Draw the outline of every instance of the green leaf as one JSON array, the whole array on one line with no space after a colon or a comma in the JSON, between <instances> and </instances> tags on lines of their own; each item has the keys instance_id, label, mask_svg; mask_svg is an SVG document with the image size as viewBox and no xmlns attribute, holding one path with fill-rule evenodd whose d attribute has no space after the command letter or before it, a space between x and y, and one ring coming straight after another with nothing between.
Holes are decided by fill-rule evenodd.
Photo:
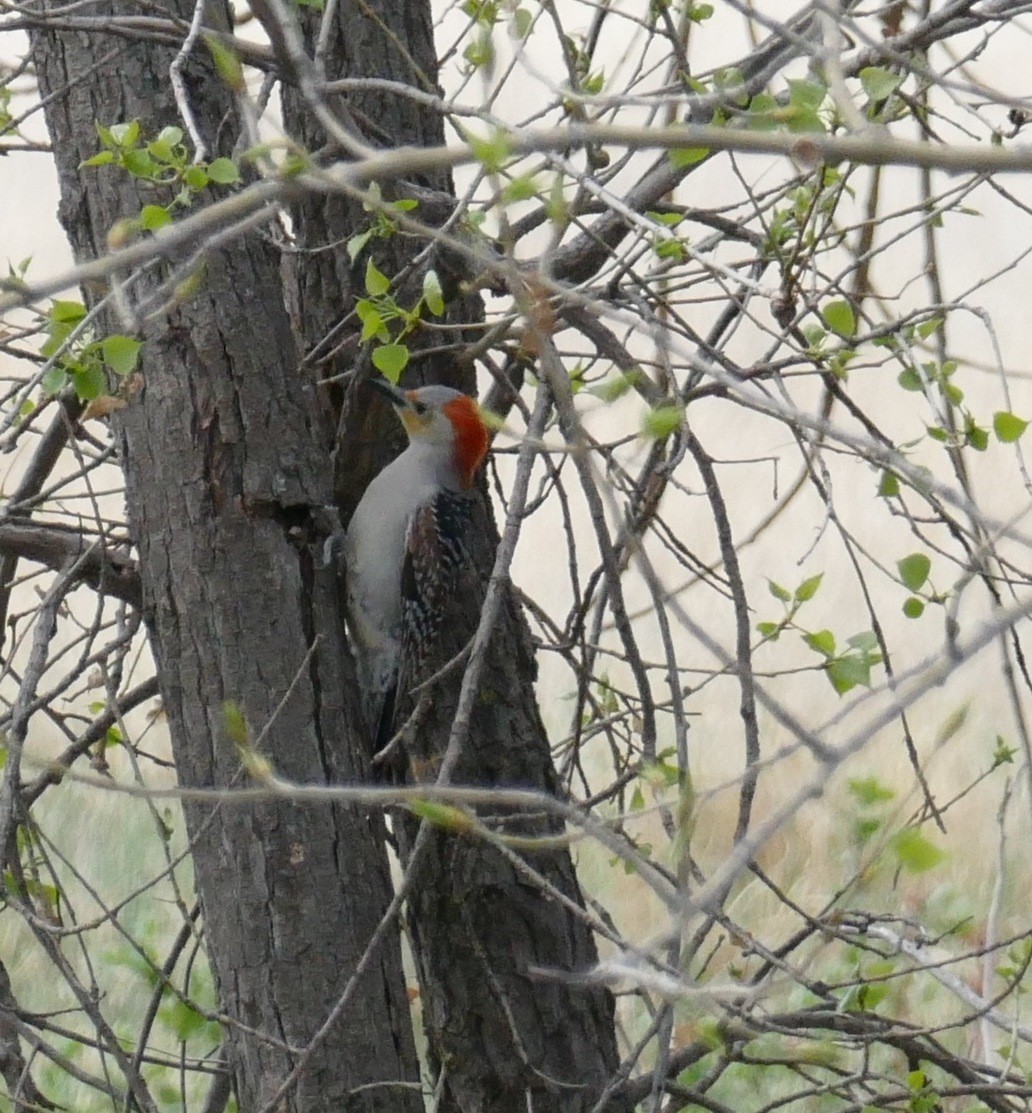
<instances>
[{"instance_id":1,"label":"green leaf","mask_svg":"<svg viewBox=\"0 0 1032 1113\"><path fill-rule=\"evenodd\" d=\"M111 142L117 147L130 148L136 144L140 134L140 125L137 119L129 122L113 124L107 132Z\"/></svg>"},{"instance_id":2,"label":"green leaf","mask_svg":"<svg viewBox=\"0 0 1032 1113\"><path fill-rule=\"evenodd\" d=\"M80 322L86 315L87 311L83 303L75 301L55 300L51 305L48 315L52 321L73 324Z\"/></svg>"},{"instance_id":3,"label":"green leaf","mask_svg":"<svg viewBox=\"0 0 1032 1113\"><path fill-rule=\"evenodd\" d=\"M825 86L817 82L799 79L788 79L790 104L816 110L824 101L827 91Z\"/></svg>"},{"instance_id":4,"label":"green leaf","mask_svg":"<svg viewBox=\"0 0 1032 1113\"><path fill-rule=\"evenodd\" d=\"M846 300L836 300L825 305L821 311L821 315L827 327L841 337L847 338L853 336L856 330L856 320L852 308Z\"/></svg>"},{"instance_id":5,"label":"green leaf","mask_svg":"<svg viewBox=\"0 0 1032 1113\"><path fill-rule=\"evenodd\" d=\"M853 827L854 836L859 843L866 843L881 828L882 822L878 819L872 816L862 817L857 819Z\"/></svg>"},{"instance_id":6,"label":"green leaf","mask_svg":"<svg viewBox=\"0 0 1032 1113\"><path fill-rule=\"evenodd\" d=\"M683 222L685 219L684 213L674 212L667 212L663 213L655 211L649 211L645 214L649 219L668 227L675 227Z\"/></svg>"},{"instance_id":7,"label":"green leaf","mask_svg":"<svg viewBox=\"0 0 1032 1113\"><path fill-rule=\"evenodd\" d=\"M882 67L867 67L859 71L859 78L864 91L871 100L876 102L886 100L902 83L903 77Z\"/></svg>"},{"instance_id":8,"label":"green leaf","mask_svg":"<svg viewBox=\"0 0 1032 1113\"><path fill-rule=\"evenodd\" d=\"M659 240L655 243L655 251L658 258L665 259L673 259L678 262L684 261L685 255L685 245L676 239L668 238Z\"/></svg>"},{"instance_id":9,"label":"green leaf","mask_svg":"<svg viewBox=\"0 0 1032 1113\"><path fill-rule=\"evenodd\" d=\"M187 1041L196 1035L200 1035L209 1025L209 1021L194 1008L185 1001L176 999L162 1008L161 1013L162 1020L179 1040Z\"/></svg>"},{"instance_id":10,"label":"green leaf","mask_svg":"<svg viewBox=\"0 0 1032 1113\"><path fill-rule=\"evenodd\" d=\"M474 69L489 66L495 61L495 48L489 33L483 33L473 41L469 43L463 52L463 57Z\"/></svg>"},{"instance_id":11,"label":"green leaf","mask_svg":"<svg viewBox=\"0 0 1032 1113\"><path fill-rule=\"evenodd\" d=\"M188 188L192 191L197 192L203 189L208 185L209 177L206 169L199 165L192 165L185 170L183 176L183 180Z\"/></svg>"},{"instance_id":12,"label":"green leaf","mask_svg":"<svg viewBox=\"0 0 1032 1113\"><path fill-rule=\"evenodd\" d=\"M116 156L112 150L106 149L80 163L79 168L95 167L109 164L114 162Z\"/></svg>"},{"instance_id":13,"label":"green leaf","mask_svg":"<svg viewBox=\"0 0 1032 1113\"><path fill-rule=\"evenodd\" d=\"M151 179L159 173L160 167L147 150L143 148L127 149L122 156L122 163L125 168L132 176L143 179Z\"/></svg>"},{"instance_id":14,"label":"green leaf","mask_svg":"<svg viewBox=\"0 0 1032 1113\"><path fill-rule=\"evenodd\" d=\"M853 778L848 781L848 789L861 805L870 806L891 800L895 797L895 791L884 785L874 776L860 778Z\"/></svg>"},{"instance_id":15,"label":"green leaf","mask_svg":"<svg viewBox=\"0 0 1032 1113\"><path fill-rule=\"evenodd\" d=\"M847 644L865 653L872 653L877 651L878 647L878 642L877 635L872 631L865 631L852 635L847 640Z\"/></svg>"},{"instance_id":16,"label":"green leaf","mask_svg":"<svg viewBox=\"0 0 1032 1113\"><path fill-rule=\"evenodd\" d=\"M668 158L671 165L674 169L681 169L704 161L711 153L709 148L699 147L692 148L674 148L669 151Z\"/></svg>"},{"instance_id":17,"label":"green leaf","mask_svg":"<svg viewBox=\"0 0 1032 1113\"><path fill-rule=\"evenodd\" d=\"M208 165L207 172L211 181L221 184L232 184L241 180L238 168L233 160L225 157L216 159Z\"/></svg>"},{"instance_id":18,"label":"green leaf","mask_svg":"<svg viewBox=\"0 0 1032 1113\"><path fill-rule=\"evenodd\" d=\"M40 353L48 359L58 353L67 340L72 329L72 325L52 324L48 330L48 338L41 347Z\"/></svg>"},{"instance_id":19,"label":"green leaf","mask_svg":"<svg viewBox=\"0 0 1032 1113\"><path fill-rule=\"evenodd\" d=\"M62 366L51 366L43 376L41 382L41 386L44 392L50 395L56 395L63 391L68 384L69 379L67 371Z\"/></svg>"},{"instance_id":20,"label":"green leaf","mask_svg":"<svg viewBox=\"0 0 1032 1113\"><path fill-rule=\"evenodd\" d=\"M437 827L456 832L468 832L474 828L474 823L469 813L458 807L427 800L412 800L407 804L408 809L416 816L427 821Z\"/></svg>"},{"instance_id":21,"label":"green leaf","mask_svg":"<svg viewBox=\"0 0 1032 1113\"><path fill-rule=\"evenodd\" d=\"M946 858L945 853L933 844L916 828L907 828L893 837L890 844L892 850L902 868L914 873L926 872L938 865Z\"/></svg>"},{"instance_id":22,"label":"green leaf","mask_svg":"<svg viewBox=\"0 0 1032 1113\"><path fill-rule=\"evenodd\" d=\"M898 477L893 473L889 471L884 471L879 482L878 496L888 498L898 497L900 493L900 485Z\"/></svg>"},{"instance_id":23,"label":"green leaf","mask_svg":"<svg viewBox=\"0 0 1032 1113\"><path fill-rule=\"evenodd\" d=\"M72 379L74 387L79 398L84 401L89 401L99 397L107 391L107 376L102 366L97 363L91 363L72 372Z\"/></svg>"},{"instance_id":24,"label":"green leaf","mask_svg":"<svg viewBox=\"0 0 1032 1113\"><path fill-rule=\"evenodd\" d=\"M800 603L808 601L814 597L820 586L823 576L823 572L807 579L802 582L796 590L794 594L794 598L796 602Z\"/></svg>"},{"instance_id":25,"label":"green leaf","mask_svg":"<svg viewBox=\"0 0 1032 1113\"><path fill-rule=\"evenodd\" d=\"M404 345L395 343L382 345L374 350L371 357L373 365L392 383L396 385L409 360L409 349Z\"/></svg>"},{"instance_id":26,"label":"green leaf","mask_svg":"<svg viewBox=\"0 0 1032 1113\"><path fill-rule=\"evenodd\" d=\"M280 167L280 173L283 179L287 180L306 172L311 166L311 160L306 152L295 149L287 154Z\"/></svg>"},{"instance_id":27,"label":"green leaf","mask_svg":"<svg viewBox=\"0 0 1032 1113\"><path fill-rule=\"evenodd\" d=\"M521 7L516 9L513 15L513 20L512 24L513 32L517 38L524 39L528 36L532 28L533 16L529 10Z\"/></svg>"},{"instance_id":28,"label":"green leaf","mask_svg":"<svg viewBox=\"0 0 1032 1113\"><path fill-rule=\"evenodd\" d=\"M981 452L987 451L989 440L988 431L979 426L969 414L965 423L965 434L969 443L974 450Z\"/></svg>"},{"instance_id":29,"label":"green leaf","mask_svg":"<svg viewBox=\"0 0 1032 1113\"><path fill-rule=\"evenodd\" d=\"M538 192L536 176L529 174L518 176L506 185L502 195L504 201L509 203L527 200L536 196Z\"/></svg>"},{"instance_id":30,"label":"green leaf","mask_svg":"<svg viewBox=\"0 0 1032 1113\"><path fill-rule=\"evenodd\" d=\"M926 581L930 572L930 559L926 554L918 552L911 554L897 562L897 566L902 582L912 592L918 592Z\"/></svg>"},{"instance_id":31,"label":"green leaf","mask_svg":"<svg viewBox=\"0 0 1032 1113\"><path fill-rule=\"evenodd\" d=\"M809 323L802 326L802 332L807 342L808 349L811 353L816 354L820 352L823 346L823 342L827 335L826 330L822 327L814 323Z\"/></svg>"},{"instance_id":32,"label":"green leaf","mask_svg":"<svg viewBox=\"0 0 1032 1113\"><path fill-rule=\"evenodd\" d=\"M604 71L600 71L591 74L583 80L581 88L583 92L589 95L597 96L603 91L605 84L605 75Z\"/></svg>"},{"instance_id":33,"label":"green leaf","mask_svg":"<svg viewBox=\"0 0 1032 1113\"><path fill-rule=\"evenodd\" d=\"M367 263L365 275L365 289L371 297L383 296L390 289L390 279L377 268L374 262L370 259Z\"/></svg>"},{"instance_id":34,"label":"green leaf","mask_svg":"<svg viewBox=\"0 0 1032 1113\"><path fill-rule=\"evenodd\" d=\"M857 655L847 655L828 662L827 667L827 672L830 682L837 693L842 695L859 685L870 686L871 663L866 657Z\"/></svg>"},{"instance_id":35,"label":"green leaf","mask_svg":"<svg viewBox=\"0 0 1032 1113\"><path fill-rule=\"evenodd\" d=\"M746 121L749 130L773 130L778 128L780 108L776 99L768 94L761 93L754 96L749 103Z\"/></svg>"},{"instance_id":36,"label":"green leaf","mask_svg":"<svg viewBox=\"0 0 1032 1113\"><path fill-rule=\"evenodd\" d=\"M995 741L995 749L993 755L993 763L992 768L994 769L1003 764L1012 764L1014 756L1018 751L1016 747L1009 746L1001 735L997 735Z\"/></svg>"},{"instance_id":37,"label":"green leaf","mask_svg":"<svg viewBox=\"0 0 1032 1113\"><path fill-rule=\"evenodd\" d=\"M836 642L833 632L826 629L820 631L804 634L804 641L809 647L829 658L835 654Z\"/></svg>"},{"instance_id":38,"label":"green leaf","mask_svg":"<svg viewBox=\"0 0 1032 1113\"><path fill-rule=\"evenodd\" d=\"M440 280L435 270L431 269L425 274L423 282L423 298L429 310L436 316L442 316L445 310L445 305Z\"/></svg>"},{"instance_id":39,"label":"green leaf","mask_svg":"<svg viewBox=\"0 0 1032 1113\"><path fill-rule=\"evenodd\" d=\"M374 229L370 228L349 238L347 242L347 249L350 260L353 263L374 234Z\"/></svg>"},{"instance_id":40,"label":"green leaf","mask_svg":"<svg viewBox=\"0 0 1032 1113\"><path fill-rule=\"evenodd\" d=\"M994 414L993 421L993 429L999 441L1003 443L1011 443L1017 441L1022 435L1027 427L1029 422L1018 417L1012 413L1005 411L999 411Z\"/></svg>"},{"instance_id":41,"label":"green leaf","mask_svg":"<svg viewBox=\"0 0 1032 1113\"><path fill-rule=\"evenodd\" d=\"M749 102L749 94L746 87L744 74L739 66L725 66L714 70L712 77L712 90L720 93L732 103L738 107L745 107ZM701 86L695 91L702 92L707 92L711 91L704 80L697 83ZM714 122L724 122L727 118L727 114L721 112Z\"/></svg>"},{"instance_id":42,"label":"green leaf","mask_svg":"<svg viewBox=\"0 0 1032 1113\"><path fill-rule=\"evenodd\" d=\"M778 634L780 627L778 623L767 621L757 623L756 629L763 637L771 640L775 640Z\"/></svg>"},{"instance_id":43,"label":"green leaf","mask_svg":"<svg viewBox=\"0 0 1032 1113\"><path fill-rule=\"evenodd\" d=\"M857 1004L860 1011L872 1011L888 994L889 990L887 985L883 983L872 984L866 983L859 986L857 997Z\"/></svg>"},{"instance_id":44,"label":"green leaf","mask_svg":"<svg viewBox=\"0 0 1032 1113\"><path fill-rule=\"evenodd\" d=\"M609 403L617 400L631 390L641 378L641 370L633 369L623 373L618 373L614 376L606 379L597 385L590 388L590 392L604 402Z\"/></svg>"},{"instance_id":45,"label":"green leaf","mask_svg":"<svg viewBox=\"0 0 1032 1113\"><path fill-rule=\"evenodd\" d=\"M204 39L212 58L219 76L226 85L234 92L241 93L247 91L241 63L235 52L227 46L214 34L205 34Z\"/></svg>"},{"instance_id":46,"label":"green leaf","mask_svg":"<svg viewBox=\"0 0 1032 1113\"><path fill-rule=\"evenodd\" d=\"M172 146L158 139L147 144L147 152L160 162L168 164L178 161L176 154Z\"/></svg>"},{"instance_id":47,"label":"green leaf","mask_svg":"<svg viewBox=\"0 0 1032 1113\"><path fill-rule=\"evenodd\" d=\"M229 741L239 748L249 745L250 733L244 714L238 703L232 700L228 700L223 702L222 709L224 730Z\"/></svg>"},{"instance_id":48,"label":"green leaf","mask_svg":"<svg viewBox=\"0 0 1032 1113\"><path fill-rule=\"evenodd\" d=\"M772 580L768 580L768 586L771 594L780 601L787 603L791 601L792 595L788 590Z\"/></svg>"},{"instance_id":49,"label":"green leaf","mask_svg":"<svg viewBox=\"0 0 1032 1113\"><path fill-rule=\"evenodd\" d=\"M510 155L511 149L508 137L504 131L497 129L488 139L473 138L469 140L470 149L474 159L481 163L485 170L489 172L496 172L501 169L504 163Z\"/></svg>"},{"instance_id":50,"label":"green leaf","mask_svg":"<svg viewBox=\"0 0 1032 1113\"><path fill-rule=\"evenodd\" d=\"M897 381L903 389L914 392L919 392L924 390L924 383L920 375L916 369L912 367L905 367L897 377Z\"/></svg>"},{"instance_id":51,"label":"green leaf","mask_svg":"<svg viewBox=\"0 0 1032 1113\"><path fill-rule=\"evenodd\" d=\"M793 132L822 132L826 130L826 125L816 111L806 106L790 106L787 112L787 121L789 130Z\"/></svg>"},{"instance_id":52,"label":"green leaf","mask_svg":"<svg viewBox=\"0 0 1032 1113\"><path fill-rule=\"evenodd\" d=\"M364 344L375 337L384 340L389 340L389 334L378 307L375 303L367 299L360 299L356 304L356 313L363 324L361 339Z\"/></svg>"},{"instance_id":53,"label":"green leaf","mask_svg":"<svg viewBox=\"0 0 1032 1113\"><path fill-rule=\"evenodd\" d=\"M155 231L172 223L172 217L165 207L158 205L146 205L141 211L139 220L142 227L148 231Z\"/></svg>"},{"instance_id":54,"label":"green leaf","mask_svg":"<svg viewBox=\"0 0 1032 1113\"><path fill-rule=\"evenodd\" d=\"M843 381L848 381L848 366L857 357L857 351L850 349L842 349L834 354L828 364L828 370L837 378Z\"/></svg>"},{"instance_id":55,"label":"green leaf","mask_svg":"<svg viewBox=\"0 0 1032 1113\"><path fill-rule=\"evenodd\" d=\"M569 219L569 208L564 192L562 175L556 174L550 187L545 205L545 211L549 220L556 225L565 226ZM470 210L465 218L474 229L480 228L486 219L486 213L482 210Z\"/></svg>"},{"instance_id":56,"label":"green leaf","mask_svg":"<svg viewBox=\"0 0 1032 1113\"><path fill-rule=\"evenodd\" d=\"M170 147L178 146L183 140L184 134L183 130L177 126L165 126L157 135L155 141L168 145Z\"/></svg>"},{"instance_id":57,"label":"green leaf","mask_svg":"<svg viewBox=\"0 0 1032 1113\"><path fill-rule=\"evenodd\" d=\"M914 619L921 617L925 609L925 602L916 596L912 596L905 600L902 609L905 616L909 618Z\"/></svg>"},{"instance_id":58,"label":"green leaf","mask_svg":"<svg viewBox=\"0 0 1032 1113\"><path fill-rule=\"evenodd\" d=\"M105 363L117 374L124 377L132 372L137 365L142 342L124 335L113 335L104 339L101 345Z\"/></svg>"},{"instance_id":59,"label":"green leaf","mask_svg":"<svg viewBox=\"0 0 1032 1113\"><path fill-rule=\"evenodd\" d=\"M967 719L970 709L970 703L963 703L949 714L936 734L935 742L936 746L940 746L951 739L963 726Z\"/></svg>"},{"instance_id":60,"label":"green leaf","mask_svg":"<svg viewBox=\"0 0 1032 1113\"><path fill-rule=\"evenodd\" d=\"M680 427L684 419L684 407L679 404L664 404L655 407L646 414L643 420L643 436L658 440L669 436Z\"/></svg>"}]
</instances>

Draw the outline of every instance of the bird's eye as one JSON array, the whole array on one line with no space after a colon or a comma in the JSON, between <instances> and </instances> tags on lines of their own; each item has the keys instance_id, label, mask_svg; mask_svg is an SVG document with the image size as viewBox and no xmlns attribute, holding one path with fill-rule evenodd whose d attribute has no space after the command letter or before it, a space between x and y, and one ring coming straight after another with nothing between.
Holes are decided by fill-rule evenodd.
<instances>
[{"instance_id":1,"label":"bird's eye","mask_svg":"<svg viewBox=\"0 0 1032 1113\"><path fill-rule=\"evenodd\" d=\"M424 415L427 411L428 408L426 404L420 401L413 401L413 409L416 414L420 416Z\"/></svg>"}]
</instances>

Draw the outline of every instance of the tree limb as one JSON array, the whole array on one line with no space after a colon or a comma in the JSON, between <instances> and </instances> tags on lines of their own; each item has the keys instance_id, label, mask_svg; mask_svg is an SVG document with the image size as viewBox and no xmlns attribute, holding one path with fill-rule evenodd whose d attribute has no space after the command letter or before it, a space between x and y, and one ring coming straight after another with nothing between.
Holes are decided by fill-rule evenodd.
<instances>
[{"instance_id":1,"label":"tree limb","mask_svg":"<svg viewBox=\"0 0 1032 1113\"><path fill-rule=\"evenodd\" d=\"M105 547L102 539L91 541L77 531L66 531L56 527L9 522L0 524L0 554L4 558L1 566L5 571L19 559L28 559L57 572L74 564L69 576L77 584L85 584L102 594L121 600L138 609L142 606L142 589L136 561L125 553ZM3 586L5 603L8 580Z\"/></svg>"}]
</instances>

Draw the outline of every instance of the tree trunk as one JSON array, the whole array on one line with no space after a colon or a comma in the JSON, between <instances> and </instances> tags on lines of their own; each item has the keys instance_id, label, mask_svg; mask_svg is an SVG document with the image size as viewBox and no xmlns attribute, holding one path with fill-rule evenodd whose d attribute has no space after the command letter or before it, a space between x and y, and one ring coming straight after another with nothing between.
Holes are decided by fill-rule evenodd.
<instances>
[{"instance_id":1,"label":"tree trunk","mask_svg":"<svg viewBox=\"0 0 1032 1113\"><path fill-rule=\"evenodd\" d=\"M558 898L585 907L569 851L564 846L509 854L483 841L442 830L433 831L409 901L409 921L419 968L425 1018L433 1054L445 1067L449 1108L466 1113L587 1113L618 1069L612 998L608 990L585 984L575 977L598 962L594 938L585 921ZM559 790L533 688L535 665L529 631L511 592L507 593L490 646L465 745L452 779L456 783L531 788L557 796ZM430 677L469 644L476 630L483 593L497 547L497 532L485 499L470 534L474 572L466 578L442 624L445 633L418 681ZM436 683L409 749L418 780L432 781L448 742L457 707L460 671ZM563 824L544 816L513 816L499 807L481 809L481 819L500 835L551 839L563 834ZM405 862L414 845L418 823L407 814L396 822ZM625 1107L614 1099L605 1106L611 1112ZM537 874L536 878L518 864L521 859Z\"/></svg>"},{"instance_id":2,"label":"tree trunk","mask_svg":"<svg viewBox=\"0 0 1032 1113\"><path fill-rule=\"evenodd\" d=\"M131 528L140 552L146 612L181 785L198 786L241 784L240 761L225 726L225 704L240 708L260 752L281 775L306 784L363 779L366 761L356 755L352 665L343 645L337 584L320 566L311 512L331 501L329 439L320 428L312 384L298 372L297 351L284 305L277 252L254 233L207 253L198 290L145 324L141 372L128 387L129 405L119 418ZM337 1001L389 900L390 886L381 819L335 808L272 804L259 807L193 803L186 810L208 945L224 1012L234 1019L224 1030L241 1111L252 1113L269 1099ZM79 260L101 255L114 221L171 198L112 167L78 169L98 148L95 126L139 118L146 135L178 120L167 76L173 52L164 47L100 35L42 29L34 35L34 57L60 176L62 219ZM311 1056L299 1084L278 1107L294 1111L422 1109L397 938L383 943L344 1015ZM186 69L187 84L201 130L212 145L232 114L232 100L199 46ZM131 291L134 299L169 271L155 269ZM170 4L171 14L189 21L193 0ZM90 8L94 17L115 9L102 4Z\"/></svg>"},{"instance_id":3,"label":"tree trunk","mask_svg":"<svg viewBox=\"0 0 1032 1113\"><path fill-rule=\"evenodd\" d=\"M440 1109L457 1113L570 1113L591 1109L618 1065L611 994L562 976L581 972L598 961L593 935L586 923L490 846L437 830L416 870L407 915L420 978L423 1014L432 1066L444 1075ZM534 692L535 660L523 615L509 593L496 629L456 783L520 786L556 793L557 783ZM323 339L332 332L340 354L323 362L328 376L365 367L354 327L341 331L341 320L361 295L365 256L352 263L343 244L370 226L371 215L356 201L312 195L295 206L295 228L303 251L297 262L300 327L309 351L328 351ZM367 4L339 4L325 62L328 78L390 77L430 93L439 91L427 0L372 0ZM394 417L368 405L365 397L346 406L338 455L336 494L345 521L372 475L404 440ZM440 116L396 94L367 90L346 98L352 118L374 120L379 132L365 135L366 142L437 144L445 140ZM448 619L436 664L441 665L465 646L475 630L499 538L483 485L472 576ZM451 728L462 671L453 671L436 696L409 755L424 779L432 780ZM404 384L440 382L476 393L475 369L453 352L418 355L421 346L441 347L440 333L406 335L405 341L414 353ZM584 908L570 853L560 849L526 856L532 867L574 905ZM382 272L394 278L426 244L400 235L370 241L367 250ZM326 141L297 91L286 91L286 126L307 150L320 150ZM431 225L443 222L452 192L451 175L444 171L415 185L444 193L438 212L423 199L411 215ZM458 297L457 284L447 282L449 323L477 322L483 314L479 299ZM404 864L408 863L416 823L404 816L395 822ZM421 272L396 288L397 301L410 308L419 300ZM509 828L523 834L556 835L555 823L522 821ZM384 183L384 197L406 197L405 183ZM309 51L319 20L309 19ZM434 264L445 274L448 262L439 256ZM532 968L557 973L532 975Z\"/></svg>"}]
</instances>

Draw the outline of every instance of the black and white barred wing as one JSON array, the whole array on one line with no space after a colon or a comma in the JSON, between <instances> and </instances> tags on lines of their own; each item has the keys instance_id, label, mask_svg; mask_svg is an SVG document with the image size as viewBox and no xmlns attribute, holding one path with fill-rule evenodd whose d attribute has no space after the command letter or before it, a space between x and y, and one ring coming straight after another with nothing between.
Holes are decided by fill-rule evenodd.
<instances>
[{"instance_id":1,"label":"black and white barred wing","mask_svg":"<svg viewBox=\"0 0 1032 1113\"><path fill-rule=\"evenodd\" d=\"M406 535L406 548L401 580L402 620L401 652L394 696L390 701L392 720L396 719L395 710L404 708L411 689L427 679L442 629L470 561L469 531L472 527L475 495L441 490L412 515ZM392 721L387 734L381 722L379 745L387 743L401 721Z\"/></svg>"}]
</instances>

